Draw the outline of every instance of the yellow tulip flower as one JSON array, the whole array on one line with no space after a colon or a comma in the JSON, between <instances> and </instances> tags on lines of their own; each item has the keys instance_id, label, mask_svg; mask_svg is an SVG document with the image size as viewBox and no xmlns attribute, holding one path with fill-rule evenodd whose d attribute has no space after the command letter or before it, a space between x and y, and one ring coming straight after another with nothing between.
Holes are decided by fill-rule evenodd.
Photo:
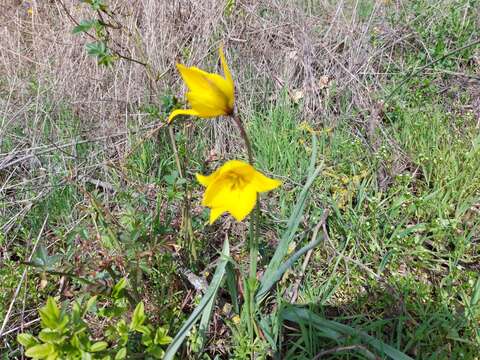
<instances>
[{"instance_id":1,"label":"yellow tulip flower","mask_svg":"<svg viewBox=\"0 0 480 360\"><path fill-rule=\"evenodd\" d=\"M241 221L254 209L257 199L257 193L269 191L274 189L281 185L280 180L270 179L261 173L248 163L238 160L232 160L227 162L209 176L205 176L200 174L196 174L198 181L206 188L201 205L211 208L210 215L210 225L225 212L229 212L237 221Z\"/></svg>"},{"instance_id":2,"label":"yellow tulip flower","mask_svg":"<svg viewBox=\"0 0 480 360\"><path fill-rule=\"evenodd\" d=\"M223 53L223 49L221 47L219 52L225 78L217 74L208 73L196 67L187 67L181 64L177 64L177 68L186 84L189 90L186 95L192 109L181 109L175 110L169 115L168 122L172 122L173 118L179 115L190 115L202 118L210 118L225 115L232 115L234 107L234 83Z\"/></svg>"}]
</instances>

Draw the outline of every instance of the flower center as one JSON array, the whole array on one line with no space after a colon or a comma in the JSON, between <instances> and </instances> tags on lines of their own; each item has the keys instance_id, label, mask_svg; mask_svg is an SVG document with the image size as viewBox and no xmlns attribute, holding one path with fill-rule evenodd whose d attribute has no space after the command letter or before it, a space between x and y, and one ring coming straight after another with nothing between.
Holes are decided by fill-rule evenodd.
<instances>
[{"instance_id":1,"label":"flower center","mask_svg":"<svg viewBox=\"0 0 480 360\"><path fill-rule=\"evenodd\" d=\"M235 190L242 190L245 186L247 182L246 181L243 176L240 175L236 173L233 172L229 174L229 179L231 184L230 186L230 190L234 191Z\"/></svg>"}]
</instances>

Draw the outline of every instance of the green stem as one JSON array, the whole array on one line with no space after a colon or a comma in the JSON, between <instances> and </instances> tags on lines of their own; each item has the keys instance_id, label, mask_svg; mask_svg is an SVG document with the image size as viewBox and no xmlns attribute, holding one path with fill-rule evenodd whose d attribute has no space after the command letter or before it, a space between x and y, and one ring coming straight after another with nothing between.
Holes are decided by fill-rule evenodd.
<instances>
[{"instance_id":1,"label":"green stem","mask_svg":"<svg viewBox=\"0 0 480 360\"><path fill-rule=\"evenodd\" d=\"M183 173L183 171L180 160L177 147L176 148L176 143L175 136L173 132L173 128L170 126L168 127L168 131L170 142L172 147L172 151L174 155L175 161L180 178L184 178Z\"/></svg>"},{"instance_id":2,"label":"green stem","mask_svg":"<svg viewBox=\"0 0 480 360\"><path fill-rule=\"evenodd\" d=\"M255 316L255 294L257 287L257 268L258 248L260 212L259 202L257 198L257 202L253 214L252 213L249 229L249 276L246 282L247 286L246 299L249 321L249 333L253 343L254 334L258 332L256 327ZM240 132L240 134L243 139L247 153L249 164L253 166L254 162L252 146L240 117L237 113L232 116ZM252 358L256 355L252 354Z\"/></svg>"},{"instance_id":3,"label":"green stem","mask_svg":"<svg viewBox=\"0 0 480 360\"><path fill-rule=\"evenodd\" d=\"M232 116L236 124L239 129L242 139L243 138L247 152L249 164L253 166L254 164L253 153L251 144L247 134L240 117L238 114L232 115Z\"/></svg>"},{"instance_id":4,"label":"green stem","mask_svg":"<svg viewBox=\"0 0 480 360\"><path fill-rule=\"evenodd\" d=\"M250 262L249 267L249 275L250 279L256 279L257 266L258 250L258 243L257 230L258 226L256 226L258 223L258 217L257 213L258 205L258 201L252 217L252 221L250 222L249 237Z\"/></svg>"},{"instance_id":5,"label":"green stem","mask_svg":"<svg viewBox=\"0 0 480 360\"><path fill-rule=\"evenodd\" d=\"M256 279L257 266L258 248L259 213L260 214L259 208L259 204L258 199L255 208L254 213L251 219L249 231L249 244L250 256L249 273L249 277L254 284L253 279ZM253 166L254 165L253 152L252 147L244 126L240 117L238 114L235 114L232 116L240 132L240 134L244 141L247 152L249 164Z\"/></svg>"}]
</instances>

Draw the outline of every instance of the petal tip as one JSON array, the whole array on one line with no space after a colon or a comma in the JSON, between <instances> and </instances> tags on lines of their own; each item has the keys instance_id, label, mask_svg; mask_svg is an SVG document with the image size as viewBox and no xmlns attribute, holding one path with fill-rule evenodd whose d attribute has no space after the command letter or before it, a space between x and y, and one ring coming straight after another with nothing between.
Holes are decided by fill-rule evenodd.
<instances>
[{"instance_id":1,"label":"petal tip","mask_svg":"<svg viewBox=\"0 0 480 360\"><path fill-rule=\"evenodd\" d=\"M245 219L248 214L247 214L243 216L237 216L234 214L232 214L232 215L237 222L241 222Z\"/></svg>"},{"instance_id":2,"label":"petal tip","mask_svg":"<svg viewBox=\"0 0 480 360\"><path fill-rule=\"evenodd\" d=\"M203 175L199 173L196 173L195 175L197 180L201 185L206 186L208 185L207 176Z\"/></svg>"},{"instance_id":3,"label":"petal tip","mask_svg":"<svg viewBox=\"0 0 480 360\"><path fill-rule=\"evenodd\" d=\"M210 212L209 225L211 225L226 211L220 208L211 208Z\"/></svg>"},{"instance_id":4,"label":"petal tip","mask_svg":"<svg viewBox=\"0 0 480 360\"><path fill-rule=\"evenodd\" d=\"M180 63L176 63L176 66L178 70L185 69L186 67L186 66Z\"/></svg>"}]
</instances>

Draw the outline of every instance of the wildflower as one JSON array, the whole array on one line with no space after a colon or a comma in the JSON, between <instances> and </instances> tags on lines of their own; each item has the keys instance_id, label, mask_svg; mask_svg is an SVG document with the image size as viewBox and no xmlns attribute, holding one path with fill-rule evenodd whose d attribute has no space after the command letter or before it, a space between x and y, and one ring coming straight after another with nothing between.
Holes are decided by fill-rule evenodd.
<instances>
[{"instance_id":1,"label":"wildflower","mask_svg":"<svg viewBox=\"0 0 480 360\"><path fill-rule=\"evenodd\" d=\"M223 53L223 49L221 47L219 52L225 78L217 74L208 73L196 67L187 67L181 64L177 64L177 68L186 84L189 90L186 95L187 99L191 106L191 109L183 109L173 110L168 119L169 123L178 115L191 115L203 118L210 118L225 115L232 115L234 107L234 83Z\"/></svg>"},{"instance_id":2,"label":"wildflower","mask_svg":"<svg viewBox=\"0 0 480 360\"><path fill-rule=\"evenodd\" d=\"M197 174L197 179L206 188L201 205L211 208L210 215L210 225L225 212L229 212L237 221L241 221L254 209L257 199L257 193L269 191L274 189L280 186L281 182L267 177L258 171L252 166L245 162L238 160L232 160L227 162L209 176Z\"/></svg>"}]
</instances>

